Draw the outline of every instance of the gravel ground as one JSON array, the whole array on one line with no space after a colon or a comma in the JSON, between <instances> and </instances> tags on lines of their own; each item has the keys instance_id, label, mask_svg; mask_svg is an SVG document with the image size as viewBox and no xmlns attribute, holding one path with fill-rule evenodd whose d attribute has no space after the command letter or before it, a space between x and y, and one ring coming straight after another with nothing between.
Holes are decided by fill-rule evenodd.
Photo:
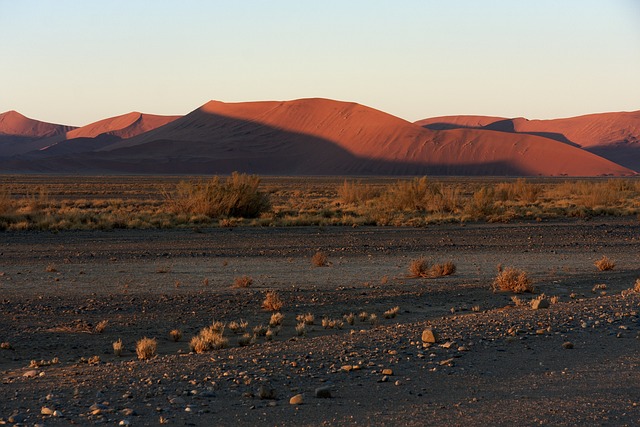
<instances>
[{"instance_id":1,"label":"gravel ground","mask_svg":"<svg viewBox=\"0 0 640 427\"><path fill-rule=\"evenodd\" d=\"M0 234L0 340L11 346L0 351L0 423L30 425L158 425L390 425L514 425L637 425L640 421L640 295L629 290L640 275L639 227L636 220L616 219L506 224L443 225L420 229L396 228L325 228L162 230L130 230L50 233L26 232ZM270 314L260 308L266 290L277 290L284 302L284 320L272 342L260 336L253 345L239 347L239 336L227 331L230 347L201 354L189 353L188 339L213 321L248 320L250 327L268 323ZM526 305L516 306L508 293L493 293L488 289L499 265L523 268L533 279L538 292L558 299L547 308L533 310L527 302L538 295L520 295ZM408 263L423 256L435 262L452 261L458 266L455 275L435 279L409 278ZM357 320L338 329L323 329L321 318L342 319L343 314L364 312L377 314L377 322ZM148 361L136 360L135 342L144 336L158 339L158 356ZM295 334L296 315L311 312L316 323L308 327L306 337ZM616 262L615 270L599 273L592 263L605 254ZM328 255L329 266L313 267L310 257L319 249ZM245 275L254 278L249 288L231 288L234 278ZM437 331L437 343L422 343L422 333L427 327ZM111 344L121 338L125 346L121 357L114 356ZM184 332L181 342L172 342L167 333L176 327ZM396 318L384 319L383 313L396 305L400 309ZM109 322L101 334L95 329L100 320ZM294 397L303 403L289 404Z\"/></svg>"}]
</instances>

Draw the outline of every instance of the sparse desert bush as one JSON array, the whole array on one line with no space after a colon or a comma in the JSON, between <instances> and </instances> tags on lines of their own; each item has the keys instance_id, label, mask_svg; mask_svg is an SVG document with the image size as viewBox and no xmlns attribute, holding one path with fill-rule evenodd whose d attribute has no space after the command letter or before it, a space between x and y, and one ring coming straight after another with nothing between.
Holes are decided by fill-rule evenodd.
<instances>
[{"instance_id":1,"label":"sparse desert bush","mask_svg":"<svg viewBox=\"0 0 640 427\"><path fill-rule=\"evenodd\" d=\"M271 327L275 327L281 324L285 316L281 313L277 312L272 314L269 322L269 326Z\"/></svg>"},{"instance_id":2,"label":"sparse desert bush","mask_svg":"<svg viewBox=\"0 0 640 427\"><path fill-rule=\"evenodd\" d=\"M331 321L332 320L327 317L326 316L322 318L321 324L324 329L328 329Z\"/></svg>"},{"instance_id":3,"label":"sparse desert bush","mask_svg":"<svg viewBox=\"0 0 640 427\"><path fill-rule=\"evenodd\" d=\"M296 316L296 320L298 323L302 322L306 325L313 325L315 320L315 316L311 313L307 313L305 314L300 314Z\"/></svg>"},{"instance_id":4,"label":"sparse desert bush","mask_svg":"<svg viewBox=\"0 0 640 427\"><path fill-rule=\"evenodd\" d=\"M107 326L109 322L108 320L102 320L95 326L94 331L96 333L103 333Z\"/></svg>"},{"instance_id":5,"label":"sparse desert bush","mask_svg":"<svg viewBox=\"0 0 640 427\"><path fill-rule=\"evenodd\" d=\"M270 209L270 202L268 196L259 190L260 178L254 175L241 174L234 172L231 176L223 180L217 176L206 182L191 182L183 181L179 183L173 193L165 192L165 202L169 210L179 214L196 215L205 215L211 218L218 218L224 216L255 218Z\"/></svg>"},{"instance_id":6,"label":"sparse desert bush","mask_svg":"<svg viewBox=\"0 0 640 427\"><path fill-rule=\"evenodd\" d=\"M356 317L354 313L350 313L343 316L346 322L350 325L354 325L355 321L355 317Z\"/></svg>"},{"instance_id":7,"label":"sparse desert bush","mask_svg":"<svg viewBox=\"0 0 640 427\"><path fill-rule=\"evenodd\" d=\"M345 180L337 189L338 195L342 203L349 204L363 204L379 196L380 192L372 186L363 184L360 182L356 182L356 183Z\"/></svg>"},{"instance_id":8,"label":"sparse desert bush","mask_svg":"<svg viewBox=\"0 0 640 427\"><path fill-rule=\"evenodd\" d=\"M437 197L441 195L440 187L431 182L426 176L421 178L415 178L409 181L401 180L387 187L385 192L380 197L380 207L385 210L390 211L411 211L426 212L431 210Z\"/></svg>"},{"instance_id":9,"label":"sparse desert bush","mask_svg":"<svg viewBox=\"0 0 640 427\"><path fill-rule=\"evenodd\" d=\"M411 261L409 266L409 270L411 277L427 277L429 270L429 261L425 258L421 258Z\"/></svg>"},{"instance_id":10,"label":"sparse desert bush","mask_svg":"<svg viewBox=\"0 0 640 427\"><path fill-rule=\"evenodd\" d=\"M495 191L495 198L502 201L520 201L528 203L535 203L542 191L542 186L530 183L525 178L519 178L514 182L505 182L496 184Z\"/></svg>"},{"instance_id":11,"label":"sparse desert bush","mask_svg":"<svg viewBox=\"0 0 640 427\"><path fill-rule=\"evenodd\" d=\"M282 308L284 304L278 293L275 291L267 291L265 298L262 304L262 308L268 311L278 311Z\"/></svg>"},{"instance_id":12,"label":"sparse desert bush","mask_svg":"<svg viewBox=\"0 0 640 427\"><path fill-rule=\"evenodd\" d=\"M265 336L268 329L266 326L262 325L259 325L253 328L253 332L255 336Z\"/></svg>"},{"instance_id":13,"label":"sparse desert bush","mask_svg":"<svg viewBox=\"0 0 640 427\"><path fill-rule=\"evenodd\" d=\"M198 354L212 350L216 350L228 347L228 339L223 336L223 332L224 328L216 328L212 325L204 328L195 336L190 340L190 349Z\"/></svg>"},{"instance_id":14,"label":"sparse desert bush","mask_svg":"<svg viewBox=\"0 0 640 427\"><path fill-rule=\"evenodd\" d=\"M524 306L526 302L514 294L511 298L512 302L517 306Z\"/></svg>"},{"instance_id":15,"label":"sparse desert bush","mask_svg":"<svg viewBox=\"0 0 640 427\"><path fill-rule=\"evenodd\" d=\"M270 329L268 329L265 334L265 340L269 341L273 340L274 334L275 336L274 330Z\"/></svg>"},{"instance_id":16,"label":"sparse desert bush","mask_svg":"<svg viewBox=\"0 0 640 427\"><path fill-rule=\"evenodd\" d=\"M227 327L234 333L244 333L246 330L248 326L248 322L244 320L241 319L238 323L238 321L233 321L229 323Z\"/></svg>"},{"instance_id":17,"label":"sparse desert bush","mask_svg":"<svg viewBox=\"0 0 640 427\"><path fill-rule=\"evenodd\" d=\"M399 306L396 306L384 312L383 315L384 318L387 319L395 318L399 312L400 309Z\"/></svg>"},{"instance_id":18,"label":"sparse desert bush","mask_svg":"<svg viewBox=\"0 0 640 427\"><path fill-rule=\"evenodd\" d=\"M636 279L633 289L636 292L640 293L640 279Z\"/></svg>"},{"instance_id":19,"label":"sparse desert bush","mask_svg":"<svg viewBox=\"0 0 640 427\"><path fill-rule=\"evenodd\" d=\"M152 358L156 355L157 347L157 340L155 339L145 337L136 342L136 353L139 360L147 360Z\"/></svg>"},{"instance_id":20,"label":"sparse desert bush","mask_svg":"<svg viewBox=\"0 0 640 427\"><path fill-rule=\"evenodd\" d=\"M507 267L498 273L492 284L491 288L494 292L501 291L510 291L516 293L523 293L527 292L532 293L534 289L526 272L518 269Z\"/></svg>"},{"instance_id":21,"label":"sparse desert bush","mask_svg":"<svg viewBox=\"0 0 640 427\"><path fill-rule=\"evenodd\" d=\"M181 331L177 329L172 329L169 334L171 338L174 342L177 342L181 340L182 338L182 333Z\"/></svg>"},{"instance_id":22,"label":"sparse desert bush","mask_svg":"<svg viewBox=\"0 0 640 427\"><path fill-rule=\"evenodd\" d=\"M234 278L234 282L233 287L236 288L245 288L250 287L253 283L253 279L249 276L244 275L244 276Z\"/></svg>"},{"instance_id":23,"label":"sparse desert bush","mask_svg":"<svg viewBox=\"0 0 640 427\"><path fill-rule=\"evenodd\" d=\"M369 319L369 315L367 312L363 311L358 314L358 317L361 322L365 322Z\"/></svg>"},{"instance_id":24,"label":"sparse desert bush","mask_svg":"<svg viewBox=\"0 0 640 427\"><path fill-rule=\"evenodd\" d=\"M374 325L378 323L378 318L376 314L375 313L371 313L373 314L370 314L368 320L371 325Z\"/></svg>"},{"instance_id":25,"label":"sparse desert bush","mask_svg":"<svg viewBox=\"0 0 640 427\"><path fill-rule=\"evenodd\" d=\"M59 272L54 264L48 264L45 270L47 272L51 272L51 273L55 272Z\"/></svg>"},{"instance_id":26,"label":"sparse desert bush","mask_svg":"<svg viewBox=\"0 0 640 427\"><path fill-rule=\"evenodd\" d=\"M0 344L0 349L5 350L9 350L13 348L9 342L3 342L1 343Z\"/></svg>"},{"instance_id":27,"label":"sparse desert bush","mask_svg":"<svg viewBox=\"0 0 640 427\"><path fill-rule=\"evenodd\" d=\"M607 285L605 284L595 284L592 289L592 293L596 293L599 291L604 291L607 289Z\"/></svg>"},{"instance_id":28,"label":"sparse desert bush","mask_svg":"<svg viewBox=\"0 0 640 427\"><path fill-rule=\"evenodd\" d=\"M609 271L614 269L615 267L615 262L610 259L606 256L604 256L600 259L595 261L594 264L599 271Z\"/></svg>"},{"instance_id":29,"label":"sparse desert bush","mask_svg":"<svg viewBox=\"0 0 640 427\"><path fill-rule=\"evenodd\" d=\"M303 322L299 322L296 326L296 332L298 336L302 336L306 335L306 324Z\"/></svg>"},{"instance_id":30,"label":"sparse desert bush","mask_svg":"<svg viewBox=\"0 0 640 427\"><path fill-rule=\"evenodd\" d=\"M121 356L124 348L123 343L121 339L118 339L118 340L112 343L113 350L115 355L119 357Z\"/></svg>"},{"instance_id":31,"label":"sparse desert bush","mask_svg":"<svg viewBox=\"0 0 640 427\"><path fill-rule=\"evenodd\" d=\"M311 261L314 266L319 267L323 267L328 265L328 257L326 253L321 251L318 251L312 256Z\"/></svg>"},{"instance_id":32,"label":"sparse desert bush","mask_svg":"<svg viewBox=\"0 0 640 427\"><path fill-rule=\"evenodd\" d=\"M442 264L435 264L429 269L429 273L431 277L439 277L451 275L456 272L456 265L452 261L448 261Z\"/></svg>"}]
</instances>

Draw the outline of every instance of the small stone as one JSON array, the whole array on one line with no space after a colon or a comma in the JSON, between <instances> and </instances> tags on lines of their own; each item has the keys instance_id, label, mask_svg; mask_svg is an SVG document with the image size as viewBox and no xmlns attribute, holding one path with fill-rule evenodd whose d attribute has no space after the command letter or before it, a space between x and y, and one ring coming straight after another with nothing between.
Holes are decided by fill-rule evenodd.
<instances>
[{"instance_id":1,"label":"small stone","mask_svg":"<svg viewBox=\"0 0 640 427\"><path fill-rule=\"evenodd\" d=\"M54 411L53 409L46 407L42 407L40 413L43 415L53 415Z\"/></svg>"},{"instance_id":2,"label":"small stone","mask_svg":"<svg viewBox=\"0 0 640 427\"><path fill-rule=\"evenodd\" d=\"M176 397L171 399L168 401L172 404L184 404L185 402L186 401L182 398L180 397Z\"/></svg>"},{"instance_id":3,"label":"small stone","mask_svg":"<svg viewBox=\"0 0 640 427\"><path fill-rule=\"evenodd\" d=\"M23 377L32 378L38 376L38 371L36 370L28 370L30 371L26 371L23 375Z\"/></svg>"},{"instance_id":4,"label":"small stone","mask_svg":"<svg viewBox=\"0 0 640 427\"><path fill-rule=\"evenodd\" d=\"M423 330L422 335L422 342L425 343L436 343L438 340L438 336L436 332L433 328L427 328Z\"/></svg>"},{"instance_id":5,"label":"small stone","mask_svg":"<svg viewBox=\"0 0 640 427\"><path fill-rule=\"evenodd\" d=\"M330 387L326 386L324 387L316 388L315 391L315 397L318 398L331 398L331 391Z\"/></svg>"},{"instance_id":6,"label":"small stone","mask_svg":"<svg viewBox=\"0 0 640 427\"><path fill-rule=\"evenodd\" d=\"M400 380L396 380L394 384L397 386L400 386L402 384Z\"/></svg>"},{"instance_id":7,"label":"small stone","mask_svg":"<svg viewBox=\"0 0 640 427\"><path fill-rule=\"evenodd\" d=\"M342 370L346 372L350 372L353 368L353 366L351 365L345 365L341 367L341 371Z\"/></svg>"},{"instance_id":8,"label":"small stone","mask_svg":"<svg viewBox=\"0 0 640 427\"><path fill-rule=\"evenodd\" d=\"M137 414L134 409L130 408L126 408L121 411L124 416L133 416L137 415Z\"/></svg>"},{"instance_id":9,"label":"small stone","mask_svg":"<svg viewBox=\"0 0 640 427\"><path fill-rule=\"evenodd\" d=\"M440 362L439 365L444 366L450 366L450 367L454 365L454 358L449 358L451 359L447 359Z\"/></svg>"},{"instance_id":10,"label":"small stone","mask_svg":"<svg viewBox=\"0 0 640 427\"><path fill-rule=\"evenodd\" d=\"M562 347L565 349L573 349L574 347L573 343L568 341L562 344Z\"/></svg>"},{"instance_id":11,"label":"small stone","mask_svg":"<svg viewBox=\"0 0 640 427\"><path fill-rule=\"evenodd\" d=\"M302 394L298 394L293 396L292 396L289 401L290 404L293 405L299 405L303 404L303 396Z\"/></svg>"},{"instance_id":12,"label":"small stone","mask_svg":"<svg viewBox=\"0 0 640 427\"><path fill-rule=\"evenodd\" d=\"M449 349L456 344L454 343L456 342L450 341L447 342L441 345L442 348Z\"/></svg>"},{"instance_id":13,"label":"small stone","mask_svg":"<svg viewBox=\"0 0 640 427\"><path fill-rule=\"evenodd\" d=\"M546 333L546 329L537 329L536 332L537 335L544 335Z\"/></svg>"},{"instance_id":14,"label":"small stone","mask_svg":"<svg viewBox=\"0 0 640 427\"><path fill-rule=\"evenodd\" d=\"M387 376L391 376L393 375L393 371L390 369L383 369L382 371L382 375Z\"/></svg>"},{"instance_id":15,"label":"small stone","mask_svg":"<svg viewBox=\"0 0 640 427\"><path fill-rule=\"evenodd\" d=\"M91 411L100 411L107 410L109 407L106 405L100 403L96 403L92 405L91 405L89 409Z\"/></svg>"},{"instance_id":16,"label":"small stone","mask_svg":"<svg viewBox=\"0 0 640 427\"><path fill-rule=\"evenodd\" d=\"M55 410L52 415L55 417L62 417L63 415L63 413L61 411L57 410Z\"/></svg>"},{"instance_id":17,"label":"small stone","mask_svg":"<svg viewBox=\"0 0 640 427\"><path fill-rule=\"evenodd\" d=\"M531 301L531 306L533 310L544 309L549 308L550 304L548 299L544 298L538 298L540 299L535 299Z\"/></svg>"},{"instance_id":18,"label":"small stone","mask_svg":"<svg viewBox=\"0 0 640 427\"><path fill-rule=\"evenodd\" d=\"M129 420L121 420L119 423L120 426L129 426L131 424Z\"/></svg>"},{"instance_id":19,"label":"small stone","mask_svg":"<svg viewBox=\"0 0 640 427\"><path fill-rule=\"evenodd\" d=\"M387 376L383 376L379 381L380 382L386 382L388 381L388 377Z\"/></svg>"},{"instance_id":20,"label":"small stone","mask_svg":"<svg viewBox=\"0 0 640 427\"><path fill-rule=\"evenodd\" d=\"M26 416L22 414L16 414L9 416L8 421L11 423L16 423L14 424L22 423L26 420Z\"/></svg>"}]
</instances>

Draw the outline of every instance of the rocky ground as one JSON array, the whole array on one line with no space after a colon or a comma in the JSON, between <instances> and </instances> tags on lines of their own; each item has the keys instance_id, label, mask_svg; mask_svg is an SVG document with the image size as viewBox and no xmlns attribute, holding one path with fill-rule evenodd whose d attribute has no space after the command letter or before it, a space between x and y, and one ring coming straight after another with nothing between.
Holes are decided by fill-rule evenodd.
<instances>
[{"instance_id":1,"label":"rocky ground","mask_svg":"<svg viewBox=\"0 0 640 427\"><path fill-rule=\"evenodd\" d=\"M43 233L33 232L0 234L0 342L7 343L0 353L0 423L30 425L155 425L163 423L178 425L389 425L459 425L637 425L640 421L640 294L630 291L640 274L640 236L635 218L507 224L442 225L421 229L397 228L342 228L228 229ZM271 342L260 336L249 346L239 346L240 335L227 330L230 347L201 354L189 353L188 339L215 320L227 322L247 319L250 328L268 324L271 315L260 307L266 290L277 290L284 302L284 321ZM523 268L533 277L538 295L520 294L523 304L516 306L510 293L492 293L489 288L499 265ZM453 276L434 279L408 277L410 261L424 256L435 262L453 261L458 268ZM377 314L377 320L345 322L342 329L324 329L320 320L364 312ZM136 359L135 342L145 336L158 339L158 355L147 362ZM316 318L303 337L295 332L297 314L312 313ZM592 264L605 254L617 263L612 271L600 272ZM528 301L543 293L553 301L548 308L532 309ZM328 266L315 267L310 260L318 250L328 254ZM248 288L232 288L235 278L246 275L254 280ZM436 343L422 343L424 329L436 331ZM125 346L121 356L115 356L111 344L120 338ZM169 331L176 328L184 333L179 343L170 340ZM399 306L397 317L386 319L382 313ZM102 333L95 326L107 321Z\"/></svg>"}]
</instances>

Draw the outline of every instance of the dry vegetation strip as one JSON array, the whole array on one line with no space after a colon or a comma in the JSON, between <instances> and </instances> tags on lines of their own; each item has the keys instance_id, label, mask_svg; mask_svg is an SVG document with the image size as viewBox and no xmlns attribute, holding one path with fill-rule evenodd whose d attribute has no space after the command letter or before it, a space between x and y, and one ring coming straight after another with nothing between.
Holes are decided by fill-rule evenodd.
<instances>
[{"instance_id":1,"label":"dry vegetation strip","mask_svg":"<svg viewBox=\"0 0 640 427\"><path fill-rule=\"evenodd\" d=\"M28 229L51 230L78 229L153 228L217 226L389 225L398 226L422 226L433 223L474 221L503 222L508 220L606 216L636 216L640 214L640 179L539 179L445 178L438 180L426 178L370 178L358 180L346 180L339 178L261 178L251 175L235 173L228 177L187 179L176 177L84 177L79 184L75 177L0 176L0 230L23 230Z\"/></svg>"}]
</instances>

